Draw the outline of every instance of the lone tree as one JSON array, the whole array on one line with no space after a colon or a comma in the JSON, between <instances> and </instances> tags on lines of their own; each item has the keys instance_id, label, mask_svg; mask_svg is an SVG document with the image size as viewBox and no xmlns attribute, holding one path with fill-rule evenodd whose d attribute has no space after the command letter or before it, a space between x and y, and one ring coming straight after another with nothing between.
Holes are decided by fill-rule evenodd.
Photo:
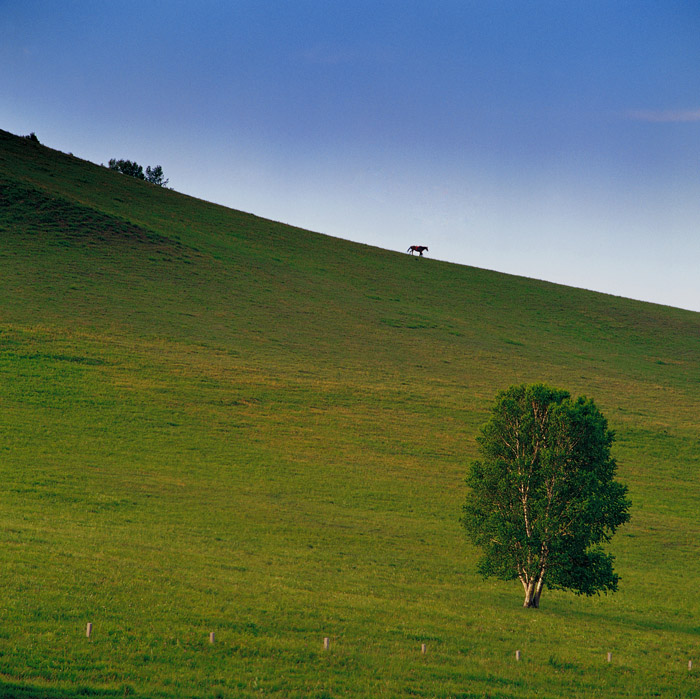
<instances>
[{"instance_id":1,"label":"lone tree","mask_svg":"<svg viewBox=\"0 0 700 699\"><path fill-rule=\"evenodd\" d=\"M470 538L484 552L477 569L484 575L506 580L520 579L525 592L524 607L538 608L543 586L588 595L617 590L618 577L613 571L613 556L603 552L600 544L608 542L618 527L629 520L630 501L626 498L627 488L615 480L616 464L610 453L614 435L594 401L581 397L573 401L568 392L540 384L514 386L498 394L489 419L478 438L481 459L472 464L466 481L470 488L463 511L462 522Z\"/></svg>"}]
</instances>

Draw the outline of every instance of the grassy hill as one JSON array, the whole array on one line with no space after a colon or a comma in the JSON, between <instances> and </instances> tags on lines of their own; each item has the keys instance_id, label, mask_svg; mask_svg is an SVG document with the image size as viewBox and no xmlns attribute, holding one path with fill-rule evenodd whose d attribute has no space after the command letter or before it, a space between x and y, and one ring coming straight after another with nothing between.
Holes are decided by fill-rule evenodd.
<instances>
[{"instance_id":1,"label":"grassy hill","mask_svg":"<svg viewBox=\"0 0 700 699\"><path fill-rule=\"evenodd\" d=\"M700 411L700 314L353 244L190 198L0 132L0 571L0 696L25 697L429 697L700 696L700 541L697 415ZM594 398L617 434L615 453L633 503L632 520L612 541L622 585L617 595L591 599L545 590L539 612L521 609L521 585L481 580L459 523L467 462L475 456L475 435L496 392L512 383L544 381Z\"/></svg>"}]
</instances>

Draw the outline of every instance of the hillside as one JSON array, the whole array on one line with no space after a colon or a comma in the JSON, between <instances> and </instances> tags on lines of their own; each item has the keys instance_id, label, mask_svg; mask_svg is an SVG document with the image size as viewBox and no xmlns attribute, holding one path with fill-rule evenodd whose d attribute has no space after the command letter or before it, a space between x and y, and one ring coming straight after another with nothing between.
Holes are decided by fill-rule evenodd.
<instances>
[{"instance_id":1,"label":"hillside","mask_svg":"<svg viewBox=\"0 0 700 699\"><path fill-rule=\"evenodd\" d=\"M433 697L690 696L700 692L700 681L687 660L700 669L698 580L700 545L697 416L700 411L700 314L362 246L235 211L148 184L0 131L0 450L3 481L0 529L4 593L0 599L0 696L287 697ZM629 485L633 519L612 541L622 585L615 596L588 599L546 590L538 613L522 610L520 585L481 580L474 571L475 555L458 526L467 463L475 454L474 437L496 392L512 383L544 381L594 398L617 433L619 479Z\"/></svg>"}]
</instances>

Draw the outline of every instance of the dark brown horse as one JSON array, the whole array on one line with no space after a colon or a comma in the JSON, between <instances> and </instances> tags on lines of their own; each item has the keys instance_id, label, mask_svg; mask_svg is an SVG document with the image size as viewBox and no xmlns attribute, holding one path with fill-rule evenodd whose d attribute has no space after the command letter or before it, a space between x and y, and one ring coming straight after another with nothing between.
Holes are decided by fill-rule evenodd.
<instances>
[{"instance_id":1,"label":"dark brown horse","mask_svg":"<svg viewBox=\"0 0 700 699\"><path fill-rule=\"evenodd\" d=\"M424 251L428 251L428 247L426 246L415 245L411 245L407 251L408 252L412 255L414 252L418 252L420 256L422 256Z\"/></svg>"}]
</instances>

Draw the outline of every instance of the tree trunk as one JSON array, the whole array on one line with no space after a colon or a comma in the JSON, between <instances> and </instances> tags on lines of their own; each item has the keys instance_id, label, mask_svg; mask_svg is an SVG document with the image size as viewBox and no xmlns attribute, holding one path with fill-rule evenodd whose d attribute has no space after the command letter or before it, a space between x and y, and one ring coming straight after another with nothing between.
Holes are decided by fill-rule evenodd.
<instances>
[{"instance_id":1,"label":"tree trunk","mask_svg":"<svg viewBox=\"0 0 700 699\"><path fill-rule=\"evenodd\" d=\"M537 584L535 594L535 607L539 609L539 602L543 587L544 577L540 577Z\"/></svg>"},{"instance_id":2,"label":"tree trunk","mask_svg":"<svg viewBox=\"0 0 700 699\"><path fill-rule=\"evenodd\" d=\"M528 608L537 608L539 599L537 599L536 594L535 586L534 582L529 582L525 587L525 597L523 607Z\"/></svg>"},{"instance_id":3,"label":"tree trunk","mask_svg":"<svg viewBox=\"0 0 700 699\"><path fill-rule=\"evenodd\" d=\"M525 597L523 605L524 608L539 608L539 604L542 588L542 580L536 583L533 581L524 586L525 590Z\"/></svg>"}]
</instances>

